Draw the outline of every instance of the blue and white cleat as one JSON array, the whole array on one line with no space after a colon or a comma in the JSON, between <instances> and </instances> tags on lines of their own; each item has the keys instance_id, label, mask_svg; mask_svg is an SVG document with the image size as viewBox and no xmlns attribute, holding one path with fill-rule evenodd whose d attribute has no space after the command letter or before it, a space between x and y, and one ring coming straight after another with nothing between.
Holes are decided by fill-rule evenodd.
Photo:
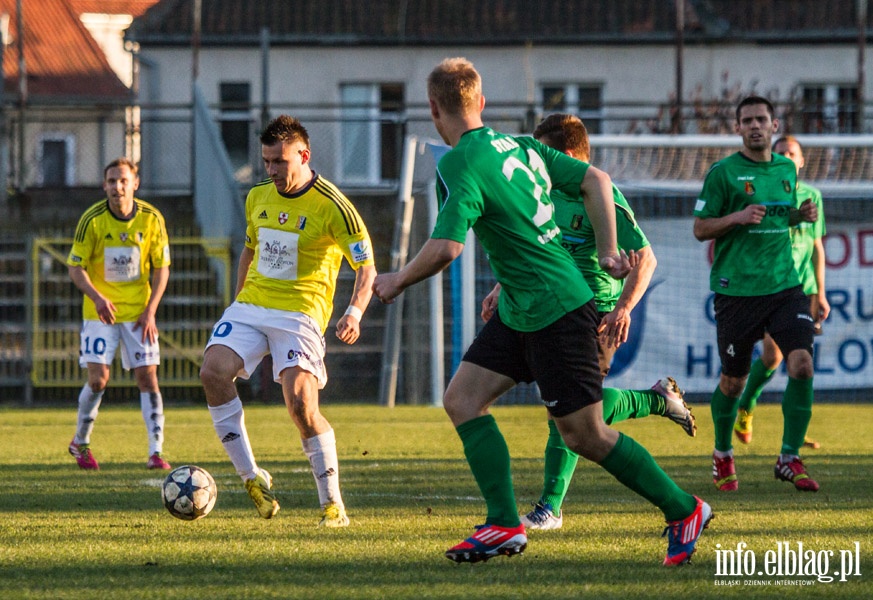
<instances>
[{"instance_id":1,"label":"blue and white cleat","mask_svg":"<svg viewBox=\"0 0 873 600\"><path fill-rule=\"evenodd\" d=\"M696 550L696 543L705 528L707 528L713 517L712 508L699 498L695 497L697 501L697 506L692 514L681 520L669 522L662 535L669 535L668 550L663 562L663 566L679 566L690 562L692 556Z\"/></svg>"},{"instance_id":2,"label":"blue and white cleat","mask_svg":"<svg viewBox=\"0 0 873 600\"><path fill-rule=\"evenodd\" d=\"M563 520L562 513L555 514L551 505L541 500L534 504L534 508L528 513L520 518L522 523L526 529L552 530L561 528Z\"/></svg>"}]
</instances>

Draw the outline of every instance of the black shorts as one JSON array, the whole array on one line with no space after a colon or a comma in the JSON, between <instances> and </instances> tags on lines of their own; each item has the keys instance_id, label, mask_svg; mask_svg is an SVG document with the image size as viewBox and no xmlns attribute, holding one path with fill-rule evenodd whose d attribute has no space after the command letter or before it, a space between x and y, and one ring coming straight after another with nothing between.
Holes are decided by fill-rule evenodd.
<instances>
[{"instance_id":1,"label":"black shorts","mask_svg":"<svg viewBox=\"0 0 873 600\"><path fill-rule=\"evenodd\" d=\"M792 350L803 349L813 353L814 322L810 314L810 300L798 286L769 295L746 297L731 296L716 294L714 301L718 346L723 374L732 377L744 377L749 374L753 349L756 342L763 338L764 332L769 333L786 358Z\"/></svg>"},{"instance_id":2,"label":"black shorts","mask_svg":"<svg viewBox=\"0 0 873 600\"><path fill-rule=\"evenodd\" d=\"M544 404L552 416L561 417L602 400L602 379L600 372L596 334L598 320L596 307L592 301L562 317L543 329L532 332L518 332L506 326L496 312L479 333L465 354L463 360L511 378L517 383L536 381Z\"/></svg>"}]
</instances>

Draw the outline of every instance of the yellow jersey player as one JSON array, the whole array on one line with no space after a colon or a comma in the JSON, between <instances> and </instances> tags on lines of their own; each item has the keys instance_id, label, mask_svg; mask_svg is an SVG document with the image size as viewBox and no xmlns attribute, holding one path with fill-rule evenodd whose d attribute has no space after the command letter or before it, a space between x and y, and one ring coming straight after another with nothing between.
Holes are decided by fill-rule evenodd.
<instances>
[{"instance_id":1,"label":"yellow jersey player","mask_svg":"<svg viewBox=\"0 0 873 600\"><path fill-rule=\"evenodd\" d=\"M71 279L84 294L82 327L80 345L80 365L88 370L88 380L79 395L77 431L69 446L69 451L82 469L97 470L99 466L90 449L90 438L110 373L110 366L120 345L123 368L133 369L140 394L141 409L148 433L149 455L147 464L148 469L170 469L169 463L161 457L164 437L163 403L157 376L160 353L155 315L169 279L170 251L164 218L154 206L133 196L139 185L137 166L127 158L118 158L104 168L103 188L107 197L86 210L79 221L67 263Z\"/></svg>"},{"instance_id":2,"label":"yellow jersey player","mask_svg":"<svg viewBox=\"0 0 873 600\"><path fill-rule=\"evenodd\" d=\"M357 273L349 306L336 325L336 337L350 345L360 337L360 322L370 300L376 272L368 231L354 206L334 185L311 169L309 134L297 119L283 114L269 123L260 136L264 166L269 179L251 188L246 201L246 241L239 260L236 298L218 321L208 342L200 374L215 430L261 517L271 519L279 509L269 472L257 466L245 426L243 407L234 384L235 377L248 378L266 354L271 354L274 379L281 384L288 412L300 432L303 449L309 460L322 509L320 527L345 527L349 522L340 492L335 433L319 409L318 392L327 382L324 333L332 313L336 279L344 257Z\"/></svg>"}]
</instances>

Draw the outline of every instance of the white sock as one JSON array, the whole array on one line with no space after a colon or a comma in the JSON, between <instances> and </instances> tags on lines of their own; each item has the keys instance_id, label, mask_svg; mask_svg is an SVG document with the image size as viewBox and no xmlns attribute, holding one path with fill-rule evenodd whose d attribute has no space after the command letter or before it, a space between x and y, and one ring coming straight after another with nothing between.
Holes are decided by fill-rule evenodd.
<instances>
[{"instance_id":1,"label":"white sock","mask_svg":"<svg viewBox=\"0 0 873 600\"><path fill-rule=\"evenodd\" d=\"M729 449L731 450L725 451L714 450L714 456L718 458L723 458L732 457L733 455L733 449Z\"/></svg>"},{"instance_id":2,"label":"white sock","mask_svg":"<svg viewBox=\"0 0 873 600\"><path fill-rule=\"evenodd\" d=\"M208 407L212 418L215 430L237 472L244 481L256 477L259 472L253 453L244 422L244 416L243 407L240 399L237 397L228 403L215 407Z\"/></svg>"},{"instance_id":3,"label":"white sock","mask_svg":"<svg viewBox=\"0 0 873 600\"><path fill-rule=\"evenodd\" d=\"M164 420L162 396L160 392L141 392L140 396L141 404L141 412L147 429L149 449L149 456L162 452L164 437Z\"/></svg>"},{"instance_id":4,"label":"white sock","mask_svg":"<svg viewBox=\"0 0 873 600\"><path fill-rule=\"evenodd\" d=\"M104 391L94 392L86 382L79 394L78 402L77 429L74 439L75 443L80 444L90 444L90 438L102 399Z\"/></svg>"},{"instance_id":5,"label":"white sock","mask_svg":"<svg viewBox=\"0 0 873 600\"><path fill-rule=\"evenodd\" d=\"M319 501L322 507L330 503L335 503L344 508L340 492L339 481L339 473L335 434L333 428L329 431L307 439L302 440L303 449L309 460L318 491Z\"/></svg>"}]
</instances>

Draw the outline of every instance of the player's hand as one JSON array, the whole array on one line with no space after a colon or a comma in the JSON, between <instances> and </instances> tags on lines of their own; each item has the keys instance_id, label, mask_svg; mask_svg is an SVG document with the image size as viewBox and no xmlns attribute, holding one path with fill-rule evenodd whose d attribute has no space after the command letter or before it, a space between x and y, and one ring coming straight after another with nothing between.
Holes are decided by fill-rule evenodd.
<instances>
[{"instance_id":1,"label":"player's hand","mask_svg":"<svg viewBox=\"0 0 873 600\"><path fill-rule=\"evenodd\" d=\"M760 224L766 214L766 207L759 204L752 204L747 206L741 211L737 212L738 218L738 224L743 225L751 225Z\"/></svg>"},{"instance_id":2,"label":"player's hand","mask_svg":"<svg viewBox=\"0 0 873 600\"><path fill-rule=\"evenodd\" d=\"M605 315L597 329L600 343L605 347L613 347L617 348L627 341L631 322L631 317L630 312L623 308L618 308Z\"/></svg>"},{"instance_id":3,"label":"player's hand","mask_svg":"<svg viewBox=\"0 0 873 600\"><path fill-rule=\"evenodd\" d=\"M801 220L808 222L815 223L818 219L818 208L810 197L801 204L800 211Z\"/></svg>"},{"instance_id":4,"label":"player's hand","mask_svg":"<svg viewBox=\"0 0 873 600\"><path fill-rule=\"evenodd\" d=\"M400 283L399 273L392 273L378 274L375 279L372 288L374 295L384 304L391 304L405 289Z\"/></svg>"},{"instance_id":5,"label":"player's hand","mask_svg":"<svg viewBox=\"0 0 873 600\"><path fill-rule=\"evenodd\" d=\"M632 251L628 254L623 250L621 250L617 256L608 256L599 259L599 265L609 275L616 279L624 279L640 262L641 258L636 252Z\"/></svg>"},{"instance_id":6,"label":"player's hand","mask_svg":"<svg viewBox=\"0 0 873 600\"><path fill-rule=\"evenodd\" d=\"M336 328L336 337L347 344L353 344L360 338L360 322L353 315L343 315L338 322Z\"/></svg>"},{"instance_id":7,"label":"player's hand","mask_svg":"<svg viewBox=\"0 0 873 600\"><path fill-rule=\"evenodd\" d=\"M484 322L488 322L497 308L501 287L498 283L487 296L483 299L482 304L481 318L482 318Z\"/></svg>"},{"instance_id":8,"label":"player's hand","mask_svg":"<svg viewBox=\"0 0 873 600\"><path fill-rule=\"evenodd\" d=\"M115 314L117 313L117 309L111 301L105 297L101 297L96 301L94 302L98 317L101 322L105 324L115 324Z\"/></svg>"},{"instance_id":9,"label":"player's hand","mask_svg":"<svg viewBox=\"0 0 873 600\"><path fill-rule=\"evenodd\" d=\"M154 344L158 338L158 330L154 314L146 311L137 319L132 328L133 332L140 328L142 331L141 336L141 340L144 344L147 339L150 344Z\"/></svg>"}]
</instances>

